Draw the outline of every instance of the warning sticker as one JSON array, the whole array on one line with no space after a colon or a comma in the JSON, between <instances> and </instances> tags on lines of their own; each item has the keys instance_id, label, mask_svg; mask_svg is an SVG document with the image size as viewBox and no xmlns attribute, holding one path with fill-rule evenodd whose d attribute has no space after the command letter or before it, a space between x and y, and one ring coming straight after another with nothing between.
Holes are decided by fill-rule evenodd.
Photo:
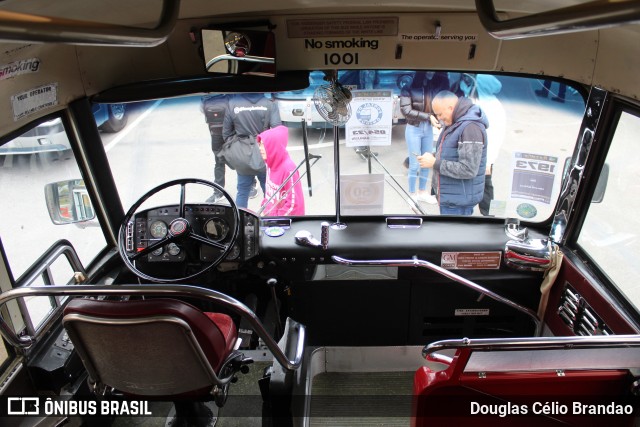
<instances>
[{"instance_id":1,"label":"warning sticker","mask_svg":"<svg viewBox=\"0 0 640 427\"><path fill-rule=\"evenodd\" d=\"M489 316L490 314L490 309L455 309L455 316Z\"/></svg>"},{"instance_id":2,"label":"warning sticker","mask_svg":"<svg viewBox=\"0 0 640 427\"><path fill-rule=\"evenodd\" d=\"M500 269L501 255L500 250L495 252L442 252L441 267L448 269Z\"/></svg>"},{"instance_id":3,"label":"warning sticker","mask_svg":"<svg viewBox=\"0 0 640 427\"><path fill-rule=\"evenodd\" d=\"M57 91L57 83L53 83L37 87L11 97L14 119L16 121L24 117L44 109L58 104Z\"/></svg>"},{"instance_id":4,"label":"warning sticker","mask_svg":"<svg viewBox=\"0 0 640 427\"><path fill-rule=\"evenodd\" d=\"M34 73L39 71L40 67L40 60L37 58L31 58L22 60L3 65L0 65L0 80L2 80L29 73Z\"/></svg>"},{"instance_id":5,"label":"warning sticker","mask_svg":"<svg viewBox=\"0 0 640 427\"><path fill-rule=\"evenodd\" d=\"M287 21L287 27L288 37L293 38L322 37L376 36L396 36L398 33L398 17L364 17L362 18L340 18L308 19L293 19Z\"/></svg>"}]
</instances>

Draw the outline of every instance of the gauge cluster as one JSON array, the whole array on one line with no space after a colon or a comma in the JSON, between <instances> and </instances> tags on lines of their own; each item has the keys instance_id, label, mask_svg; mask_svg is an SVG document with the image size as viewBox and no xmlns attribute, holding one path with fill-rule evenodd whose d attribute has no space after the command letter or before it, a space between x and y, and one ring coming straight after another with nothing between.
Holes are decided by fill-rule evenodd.
<instances>
[{"instance_id":1,"label":"gauge cluster","mask_svg":"<svg viewBox=\"0 0 640 427\"><path fill-rule=\"evenodd\" d=\"M233 212L228 206L191 205L186 207L185 217L194 233L221 245L226 246L230 243L233 231L232 227L234 223ZM134 243L131 249L139 252L155 242L166 238L171 231L172 221L179 217L179 206L166 206L137 213L131 230L132 236L126 236ZM208 245L199 243L189 237L182 241L170 242L158 248L144 257L147 262L152 263L159 262L166 263L197 259L202 262L214 262L220 255L222 250ZM246 212L241 210L241 223L238 238L225 258L225 261L242 261L257 255L257 239L258 219ZM192 258L186 252L190 250L198 252Z\"/></svg>"}]
</instances>

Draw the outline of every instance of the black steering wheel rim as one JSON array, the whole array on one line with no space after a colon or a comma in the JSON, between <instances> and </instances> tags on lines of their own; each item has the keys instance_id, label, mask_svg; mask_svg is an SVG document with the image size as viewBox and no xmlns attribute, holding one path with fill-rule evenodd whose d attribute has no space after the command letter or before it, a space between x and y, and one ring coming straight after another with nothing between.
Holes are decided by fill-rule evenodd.
<instances>
[{"instance_id":1,"label":"black steering wheel rim","mask_svg":"<svg viewBox=\"0 0 640 427\"><path fill-rule=\"evenodd\" d=\"M221 263L231 251L238 237L240 228L240 214L239 209L231 197L224 188L212 182L196 178L185 178L169 181L153 188L143 195L132 205L123 218L118 235L118 251L128 269L137 276L145 280L161 283L175 283L187 281L211 270ZM179 185L181 187L179 217L173 220L172 224L179 220L188 225L185 215L186 209L185 196L187 184L196 184L210 187L220 192L227 200L232 211L234 223L230 228L231 232L231 239L225 244L220 244L196 233L189 227L185 229L178 228L175 235L169 233L164 238L132 256L128 255L126 248L126 234L127 226L140 206L152 196L167 188ZM192 274L183 277L169 278L155 277L143 272L135 266L134 262L138 258L152 252L155 248L163 246L179 238L190 238L198 242L212 246L221 250L221 254L203 268ZM183 232L189 233L185 236L178 236Z\"/></svg>"}]
</instances>

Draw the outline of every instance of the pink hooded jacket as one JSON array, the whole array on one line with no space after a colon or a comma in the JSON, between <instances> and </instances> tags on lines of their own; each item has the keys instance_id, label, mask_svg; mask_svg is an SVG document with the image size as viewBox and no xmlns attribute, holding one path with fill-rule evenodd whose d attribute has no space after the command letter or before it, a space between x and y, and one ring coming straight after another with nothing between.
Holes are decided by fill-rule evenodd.
<instances>
[{"instance_id":1,"label":"pink hooded jacket","mask_svg":"<svg viewBox=\"0 0 640 427\"><path fill-rule=\"evenodd\" d=\"M264 131L257 136L257 140L263 144L266 155L266 162L267 170L265 192L265 198L262 203L263 207L296 167L286 149L288 142L288 128L282 125ZM263 216L285 216L304 215L305 211L304 204L304 197L301 184L299 180L299 174L297 170L292 177L263 209Z\"/></svg>"}]
</instances>

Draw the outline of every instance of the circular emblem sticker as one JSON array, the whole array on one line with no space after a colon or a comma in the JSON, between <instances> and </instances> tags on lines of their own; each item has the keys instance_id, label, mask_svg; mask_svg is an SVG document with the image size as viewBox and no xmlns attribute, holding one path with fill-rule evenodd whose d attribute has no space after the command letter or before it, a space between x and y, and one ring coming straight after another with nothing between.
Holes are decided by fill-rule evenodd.
<instances>
[{"instance_id":1,"label":"circular emblem sticker","mask_svg":"<svg viewBox=\"0 0 640 427\"><path fill-rule=\"evenodd\" d=\"M372 103L364 103L357 109L356 114L357 119L364 125L371 125L375 124L381 120L383 114L382 109L378 104Z\"/></svg>"},{"instance_id":2,"label":"circular emblem sticker","mask_svg":"<svg viewBox=\"0 0 640 427\"><path fill-rule=\"evenodd\" d=\"M522 216L521 217L529 219L535 217L537 214L537 209L531 204L527 203L523 203L519 205L518 205L516 210L518 215Z\"/></svg>"},{"instance_id":3,"label":"circular emblem sticker","mask_svg":"<svg viewBox=\"0 0 640 427\"><path fill-rule=\"evenodd\" d=\"M285 230L283 227L272 226L274 227L269 227L264 230L265 235L269 236L270 237L278 237L284 234Z\"/></svg>"}]
</instances>

